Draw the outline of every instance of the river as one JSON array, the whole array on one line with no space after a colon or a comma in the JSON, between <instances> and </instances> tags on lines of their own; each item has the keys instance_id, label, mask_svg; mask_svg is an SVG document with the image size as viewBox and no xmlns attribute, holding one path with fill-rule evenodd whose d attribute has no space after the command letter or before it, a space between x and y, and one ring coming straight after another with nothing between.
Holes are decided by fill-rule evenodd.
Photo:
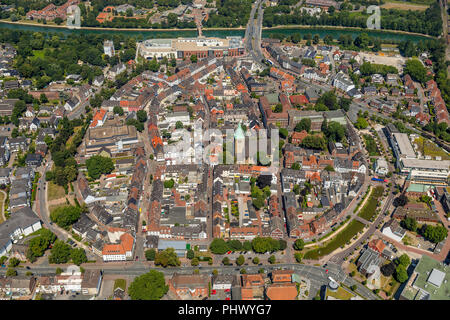
<instances>
[{"instance_id":1,"label":"river","mask_svg":"<svg viewBox=\"0 0 450 320\"><path fill-rule=\"evenodd\" d=\"M13 24L0 22L0 28L4 28L8 29L41 32L62 33L66 35L71 34L106 34L104 35L119 34L133 36L143 39L153 38L197 37L197 30L145 30L141 31L124 29L120 30L94 29L72 29L62 28L40 25L35 25ZM318 34L322 38L329 33L335 40L342 34L346 35L349 34L354 38L358 36L361 32L360 30L344 29L329 27L306 27L293 27L281 28L263 29L262 36L267 38L271 34L278 33L290 35L290 34L297 33L304 35L309 33L313 35ZM371 36L385 40L396 40L394 41L409 40L416 42L423 41L429 39L428 37L419 35L392 32L386 31L362 30ZM245 29L215 30L203 29L203 35L207 37L244 36Z\"/></svg>"}]
</instances>

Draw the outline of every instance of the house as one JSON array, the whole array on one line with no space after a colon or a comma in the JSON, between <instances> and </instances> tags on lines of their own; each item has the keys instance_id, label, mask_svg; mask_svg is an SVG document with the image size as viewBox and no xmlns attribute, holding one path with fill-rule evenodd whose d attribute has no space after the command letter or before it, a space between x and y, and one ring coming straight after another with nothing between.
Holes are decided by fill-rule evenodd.
<instances>
[{"instance_id":1,"label":"house","mask_svg":"<svg viewBox=\"0 0 450 320\"><path fill-rule=\"evenodd\" d=\"M0 116L11 116L16 102L20 100L18 99L0 99Z\"/></svg>"},{"instance_id":2,"label":"house","mask_svg":"<svg viewBox=\"0 0 450 320\"><path fill-rule=\"evenodd\" d=\"M111 68L108 72L108 77L110 80L114 80L118 75L127 70L125 64L121 63L119 63Z\"/></svg>"},{"instance_id":3,"label":"house","mask_svg":"<svg viewBox=\"0 0 450 320\"><path fill-rule=\"evenodd\" d=\"M232 275L227 274L219 275L220 274L216 275L212 278L212 289L215 290L224 290L231 289L234 281L234 276Z\"/></svg>"},{"instance_id":4,"label":"house","mask_svg":"<svg viewBox=\"0 0 450 320\"><path fill-rule=\"evenodd\" d=\"M357 266L359 269L360 273L367 277L368 276L374 272L376 272L376 270L374 270L373 266L377 266L378 267L381 265L382 261L378 252L373 250L369 247L369 248L365 249L361 256L359 258L357 262Z\"/></svg>"},{"instance_id":5,"label":"house","mask_svg":"<svg viewBox=\"0 0 450 320\"><path fill-rule=\"evenodd\" d=\"M366 95L375 95L377 92L376 88L377 87L373 86L362 87L362 92Z\"/></svg>"},{"instance_id":6,"label":"house","mask_svg":"<svg viewBox=\"0 0 450 320\"><path fill-rule=\"evenodd\" d=\"M298 294L296 284L294 283L276 283L278 284L273 284L267 287L266 291L266 295L269 300L296 300Z\"/></svg>"},{"instance_id":7,"label":"house","mask_svg":"<svg viewBox=\"0 0 450 320\"><path fill-rule=\"evenodd\" d=\"M388 237L398 242L401 242L406 233L406 230L401 227L397 220L393 219L392 219L388 222L387 222L383 228L382 233Z\"/></svg>"},{"instance_id":8,"label":"house","mask_svg":"<svg viewBox=\"0 0 450 320\"><path fill-rule=\"evenodd\" d=\"M27 143L27 139L24 137L20 136L18 137L9 139L7 143L7 145L9 149L11 152L26 151L28 145Z\"/></svg>"},{"instance_id":9,"label":"house","mask_svg":"<svg viewBox=\"0 0 450 320\"><path fill-rule=\"evenodd\" d=\"M70 112L71 111L75 109L80 103L80 100L75 96L70 99L64 104L64 109Z\"/></svg>"},{"instance_id":10,"label":"house","mask_svg":"<svg viewBox=\"0 0 450 320\"><path fill-rule=\"evenodd\" d=\"M101 109L96 111L91 123L90 124L89 128L94 128L102 126L105 122L107 117L107 113L105 109Z\"/></svg>"},{"instance_id":11,"label":"house","mask_svg":"<svg viewBox=\"0 0 450 320\"><path fill-rule=\"evenodd\" d=\"M196 274L188 275L175 273L172 277L168 282L169 290L177 296L181 300L185 300L200 299L208 296L208 291L210 280L209 276L205 274Z\"/></svg>"},{"instance_id":12,"label":"house","mask_svg":"<svg viewBox=\"0 0 450 320\"><path fill-rule=\"evenodd\" d=\"M293 270L273 270L271 274L271 279L273 283L290 282L292 282L292 276L294 272Z\"/></svg>"},{"instance_id":13,"label":"house","mask_svg":"<svg viewBox=\"0 0 450 320\"><path fill-rule=\"evenodd\" d=\"M127 233L123 233L120 237L118 243L110 244L103 245L102 256L104 262L113 261L124 261L132 259L135 246L135 238Z\"/></svg>"},{"instance_id":14,"label":"house","mask_svg":"<svg viewBox=\"0 0 450 320\"><path fill-rule=\"evenodd\" d=\"M0 168L0 185L6 185L10 183L10 178L12 169L10 168Z\"/></svg>"},{"instance_id":15,"label":"house","mask_svg":"<svg viewBox=\"0 0 450 320\"><path fill-rule=\"evenodd\" d=\"M27 165L28 166L38 167L41 165L42 159L42 155L40 154L35 153L33 154L28 154L25 160L25 162Z\"/></svg>"},{"instance_id":16,"label":"house","mask_svg":"<svg viewBox=\"0 0 450 320\"><path fill-rule=\"evenodd\" d=\"M178 257L185 257L186 253L186 241L165 240L160 239L158 243L158 251L160 251L164 250L168 248L173 248Z\"/></svg>"},{"instance_id":17,"label":"house","mask_svg":"<svg viewBox=\"0 0 450 320\"><path fill-rule=\"evenodd\" d=\"M34 276L28 277L30 276L20 276L10 277L0 276L0 290L4 295L8 295L9 297L14 299L26 296L30 296L34 289L36 285L36 279Z\"/></svg>"},{"instance_id":18,"label":"house","mask_svg":"<svg viewBox=\"0 0 450 320\"><path fill-rule=\"evenodd\" d=\"M332 82L332 85L338 89L343 90L341 91L347 92L355 88L355 86L351 80L346 74L342 72L338 72L334 78Z\"/></svg>"},{"instance_id":19,"label":"house","mask_svg":"<svg viewBox=\"0 0 450 320\"><path fill-rule=\"evenodd\" d=\"M93 269L91 270L85 270L81 284L81 292L86 295L99 295L103 277L102 272L103 271Z\"/></svg>"},{"instance_id":20,"label":"house","mask_svg":"<svg viewBox=\"0 0 450 320\"><path fill-rule=\"evenodd\" d=\"M6 255L11 249L13 240L18 239L21 237L26 236L40 229L41 229L41 222L37 215L28 207L21 209L13 214L8 220L0 224L0 256Z\"/></svg>"},{"instance_id":21,"label":"house","mask_svg":"<svg viewBox=\"0 0 450 320\"><path fill-rule=\"evenodd\" d=\"M264 286L265 282L262 274L242 274L241 277L241 300L264 300Z\"/></svg>"},{"instance_id":22,"label":"house","mask_svg":"<svg viewBox=\"0 0 450 320\"><path fill-rule=\"evenodd\" d=\"M93 85L97 87L101 87L103 85L104 81L104 76L102 75L98 75L100 76L95 77L92 83Z\"/></svg>"}]
</instances>

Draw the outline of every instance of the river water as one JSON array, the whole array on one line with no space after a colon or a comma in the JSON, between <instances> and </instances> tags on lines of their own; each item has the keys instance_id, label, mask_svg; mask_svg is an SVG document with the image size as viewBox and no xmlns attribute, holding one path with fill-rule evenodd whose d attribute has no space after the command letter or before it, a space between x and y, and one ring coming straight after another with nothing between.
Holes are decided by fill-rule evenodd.
<instances>
[{"instance_id":1,"label":"river water","mask_svg":"<svg viewBox=\"0 0 450 320\"><path fill-rule=\"evenodd\" d=\"M142 39L154 38L197 37L197 30L146 30L140 31L123 29L123 30L84 29L70 29L39 25L30 25L12 24L0 22L0 28L16 30L21 30L39 32L45 32L69 34L102 34L106 35L117 34L121 34ZM269 37L269 35L275 33L289 35L296 33L303 35L310 33L311 35L317 34L322 38L329 33L335 40L342 34L346 35L350 34L353 38L357 37L360 33L365 32L371 36L383 40L392 40L396 41L409 40L416 42L427 40L428 38L424 36L383 31L369 30L362 30L340 29L329 27L322 28L318 27L290 28L268 29L263 29L262 34L263 37ZM210 37L244 36L245 30L203 30L203 36Z\"/></svg>"}]
</instances>

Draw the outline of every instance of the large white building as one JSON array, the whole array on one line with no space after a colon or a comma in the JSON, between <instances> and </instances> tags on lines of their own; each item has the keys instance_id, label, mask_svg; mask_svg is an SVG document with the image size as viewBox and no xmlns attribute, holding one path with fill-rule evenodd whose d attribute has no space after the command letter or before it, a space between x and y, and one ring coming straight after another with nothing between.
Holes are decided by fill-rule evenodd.
<instances>
[{"instance_id":1,"label":"large white building","mask_svg":"<svg viewBox=\"0 0 450 320\"><path fill-rule=\"evenodd\" d=\"M333 86L345 92L347 92L355 88L355 86L352 81L345 73L341 72L338 72L333 80Z\"/></svg>"},{"instance_id":2,"label":"large white building","mask_svg":"<svg viewBox=\"0 0 450 320\"><path fill-rule=\"evenodd\" d=\"M0 224L0 256L6 255L11 249L13 242L38 230L42 227L40 219L38 217L30 207L24 207L16 212L6 221Z\"/></svg>"}]
</instances>

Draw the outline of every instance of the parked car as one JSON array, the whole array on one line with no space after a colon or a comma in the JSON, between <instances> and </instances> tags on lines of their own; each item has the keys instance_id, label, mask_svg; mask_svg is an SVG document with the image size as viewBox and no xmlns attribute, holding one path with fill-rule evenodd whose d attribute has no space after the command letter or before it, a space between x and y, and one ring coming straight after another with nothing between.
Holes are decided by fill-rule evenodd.
<instances>
[{"instance_id":1,"label":"parked car","mask_svg":"<svg viewBox=\"0 0 450 320\"><path fill-rule=\"evenodd\" d=\"M217 293L216 290L212 290L211 293L213 295L215 295Z\"/></svg>"}]
</instances>

